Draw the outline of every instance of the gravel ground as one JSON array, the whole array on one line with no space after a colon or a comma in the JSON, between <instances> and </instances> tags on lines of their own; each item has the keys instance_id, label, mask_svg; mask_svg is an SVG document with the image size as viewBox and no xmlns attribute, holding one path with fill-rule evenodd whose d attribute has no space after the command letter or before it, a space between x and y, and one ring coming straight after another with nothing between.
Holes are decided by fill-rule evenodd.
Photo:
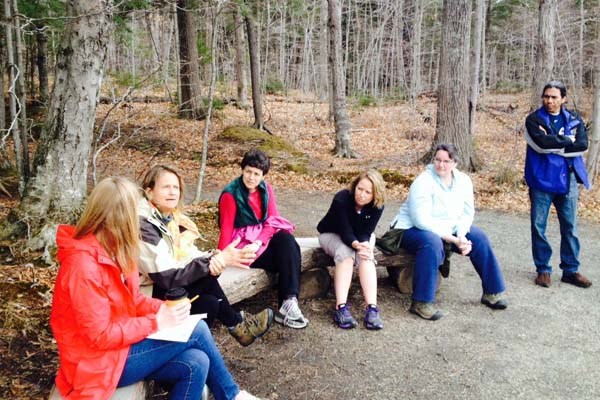
<instances>
[{"instance_id":1,"label":"gravel ground","mask_svg":"<svg viewBox=\"0 0 600 400\"><path fill-rule=\"evenodd\" d=\"M425 321L407 312L411 297L399 293L382 274L379 280L379 304L385 324L384 331L372 332L361 327L348 331L338 329L332 322L334 296L331 290L325 299L301 300L303 312L312 321L307 329L298 331L276 326L249 348L241 348L221 329L215 334L234 375L242 387L261 397L272 399L448 399L600 399L600 272L598 268L600 226L580 222L582 272L596 283L590 288L582 289L561 283L557 256L552 261L555 268L553 287L546 289L533 285L535 275L530 252L528 216L478 211L474 222L488 233L503 269L510 305L506 311L493 311L480 304L480 281L467 259L457 255L453 257L450 277L442 282L436 301L446 316L435 322ZM328 207L332 197L330 193L284 192L277 193L281 213L297 224L297 237L316 236L315 226ZM270 291L239 304L242 309L257 311L267 303L274 306L276 302L275 291ZM400 201L389 201L377 233L384 231L400 205ZM547 233L557 254L560 239L555 215L551 217ZM361 291L355 281L350 296L357 318L362 307Z\"/></svg>"}]
</instances>

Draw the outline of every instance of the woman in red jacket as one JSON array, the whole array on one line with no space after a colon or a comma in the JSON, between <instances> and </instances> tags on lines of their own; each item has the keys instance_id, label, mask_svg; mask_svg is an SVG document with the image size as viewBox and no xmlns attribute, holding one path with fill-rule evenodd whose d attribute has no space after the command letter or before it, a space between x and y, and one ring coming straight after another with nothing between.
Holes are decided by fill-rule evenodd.
<instances>
[{"instance_id":1,"label":"woman in red jacket","mask_svg":"<svg viewBox=\"0 0 600 400\"><path fill-rule=\"evenodd\" d=\"M144 379L173 382L171 399L199 399L206 382L216 399L257 399L244 391L240 391L226 367L206 324L202 320L195 328L187 343L149 339L145 338L158 330L175 326L183 322L189 315L190 304L187 300L169 308L163 301L146 297L138 291L139 280L136 262L139 252L139 222L136 209L139 196L138 188L127 179L116 177L102 180L90 195L86 208L76 227L61 225L57 231L58 258L60 266L55 285L50 323L58 345L60 364L55 384L64 399L109 399L118 386L125 386Z\"/></svg>"}]
</instances>

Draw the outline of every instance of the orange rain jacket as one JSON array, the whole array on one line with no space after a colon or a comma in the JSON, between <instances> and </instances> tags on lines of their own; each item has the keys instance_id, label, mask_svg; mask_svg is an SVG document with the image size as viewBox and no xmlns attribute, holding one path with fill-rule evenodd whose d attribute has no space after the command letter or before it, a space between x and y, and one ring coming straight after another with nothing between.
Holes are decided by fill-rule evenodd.
<instances>
[{"instance_id":1,"label":"orange rain jacket","mask_svg":"<svg viewBox=\"0 0 600 400\"><path fill-rule=\"evenodd\" d=\"M58 258L60 265L55 285L50 322L58 347L60 363L56 381L57 387L64 399L109 399L114 392L123 371L130 345L138 342L157 330L156 314L161 304L160 300L149 298L139 292L139 278L137 270L123 277L119 266L114 263L92 233L79 239L73 239L75 227L60 225L57 232Z\"/></svg>"}]
</instances>

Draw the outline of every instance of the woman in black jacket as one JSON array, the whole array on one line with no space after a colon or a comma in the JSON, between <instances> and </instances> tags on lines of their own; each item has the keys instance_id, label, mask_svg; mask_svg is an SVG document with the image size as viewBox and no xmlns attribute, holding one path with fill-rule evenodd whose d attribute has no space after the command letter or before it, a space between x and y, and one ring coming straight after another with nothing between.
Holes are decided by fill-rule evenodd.
<instances>
[{"instance_id":1,"label":"woman in black jacket","mask_svg":"<svg viewBox=\"0 0 600 400\"><path fill-rule=\"evenodd\" d=\"M336 194L326 215L318 224L319 238L320 245L327 254L334 258L335 264L335 271L334 282L336 298L336 309L334 320L341 329L350 329L356 327L357 323L350 311L347 298L352 278L354 266L358 266L358 273L366 305L364 323L366 328L376 330L384 328L377 307L377 280L373 252L375 241L374 231L384 209L385 183L379 172L375 170L369 170L358 175L351 183L349 189L341 190Z\"/></svg>"}]
</instances>

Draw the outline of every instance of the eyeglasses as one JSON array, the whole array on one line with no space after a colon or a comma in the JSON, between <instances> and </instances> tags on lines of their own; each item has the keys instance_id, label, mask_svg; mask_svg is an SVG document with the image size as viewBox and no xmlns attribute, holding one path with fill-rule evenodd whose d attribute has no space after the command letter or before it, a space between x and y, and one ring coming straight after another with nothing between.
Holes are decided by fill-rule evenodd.
<instances>
[{"instance_id":1,"label":"eyeglasses","mask_svg":"<svg viewBox=\"0 0 600 400\"><path fill-rule=\"evenodd\" d=\"M434 158L434 163L448 165L452 164L455 161L450 159L445 160L437 159L439 158Z\"/></svg>"}]
</instances>

